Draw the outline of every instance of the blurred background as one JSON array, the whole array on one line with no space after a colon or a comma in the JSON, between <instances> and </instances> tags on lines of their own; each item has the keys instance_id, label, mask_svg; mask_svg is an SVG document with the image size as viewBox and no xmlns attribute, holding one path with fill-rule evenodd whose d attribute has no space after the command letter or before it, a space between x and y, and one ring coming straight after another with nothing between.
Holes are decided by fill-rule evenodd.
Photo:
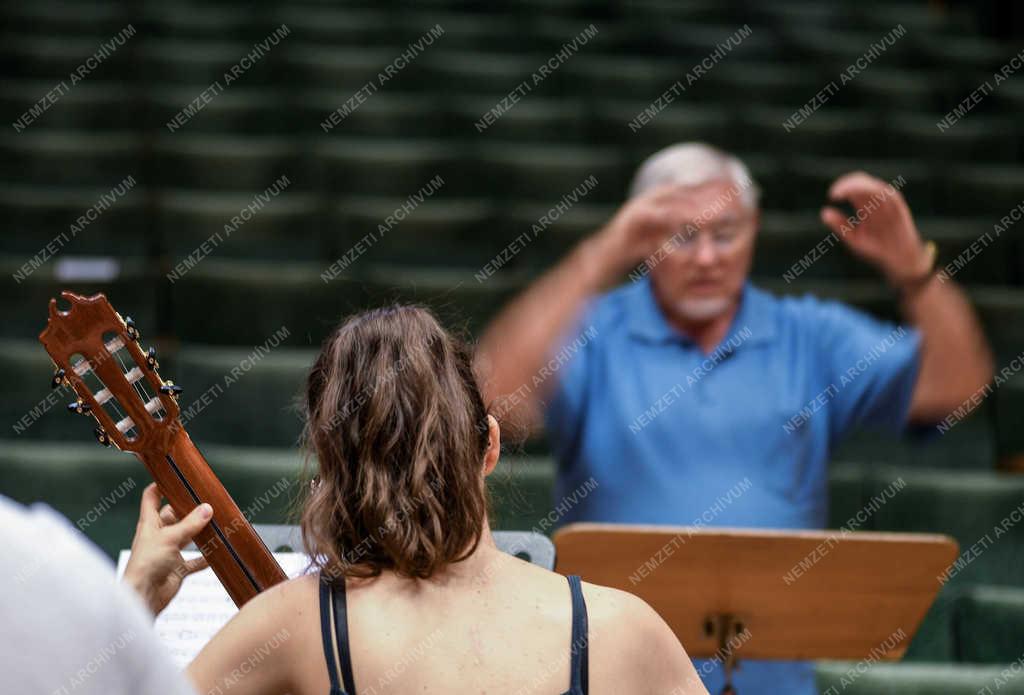
<instances>
[{"instance_id":1,"label":"blurred background","mask_svg":"<svg viewBox=\"0 0 1024 695\"><path fill-rule=\"evenodd\" d=\"M35 1L3 3L0 162L0 264L2 271L0 493L24 502L41 500L55 507L111 554L129 545L146 472L132 457L95 445L91 420L66 413L70 389L49 390L52 364L35 338L45 325L47 301L61 290L104 293L160 353L162 375L182 385L187 428L238 502L257 522L283 522L297 490L299 416L294 402L316 349L342 315L395 300L422 302L471 339L506 300L614 213L638 162L666 144L704 140L742 156L765 192L753 280L772 290L840 298L877 315L898 318L893 295L872 271L838 244L808 267L793 269L826 236L817 214L831 180L851 168L898 180L925 238L937 241L940 265L972 255L954 277L968 288L997 354L997 371L1024 350L1024 167L1023 10L1013 2L626 0L399 1L151 2ZM1024 501L1024 381L1016 373L973 414L943 435L897 439L866 431L833 454L830 527L841 527L874 495L902 477L907 487L858 529L948 533L968 549ZM844 692L973 693L1024 656L1024 527L1021 522L947 584L901 665L876 665ZM492 485L496 529L531 529L552 509L553 464L544 440L515 444ZM586 192L534 237L533 226L580 185ZM821 664L822 689L838 682L848 664ZM500 253L524 233L516 254Z\"/></svg>"}]
</instances>

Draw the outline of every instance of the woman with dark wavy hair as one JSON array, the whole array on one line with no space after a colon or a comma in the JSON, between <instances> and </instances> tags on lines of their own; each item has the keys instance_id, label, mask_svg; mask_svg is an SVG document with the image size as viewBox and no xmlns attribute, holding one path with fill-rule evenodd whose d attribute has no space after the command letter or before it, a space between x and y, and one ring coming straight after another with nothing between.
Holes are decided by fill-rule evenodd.
<instances>
[{"instance_id":1,"label":"woman with dark wavy hair","mask_svg":"<svg viewBox=\"0 0 1024 695\"><path fill-rule=\"evenodd\" d=\"M326 340L310 372L305 391L305 446L318 471L302 510L302 536L317 571L272 588L246 604L189 666L189 675L201 693L236 693L312 695L372 695L382 693L525 693L689 695L706 692L678 640L664 622L641 598L555 574L497 550L489 529L485 478L497 465L500 447L498 423L486 410L472 372L470 353L425 309L401 306L369 311L348 319ZM157 561L160 533L178 525L165 509L161 530L140 531L136 551L149 559L132 576L146 576L145 568L174 566L174 558ZM133 581L145 596L166 585L157 570L147 579ZM178 552L176 543L165 543L167 556ZM244 676L231 681L244 664ZM143 504L155 505L155 493ZM273 651L264 648L275 637Z\"/></svg>"}]
</instances>

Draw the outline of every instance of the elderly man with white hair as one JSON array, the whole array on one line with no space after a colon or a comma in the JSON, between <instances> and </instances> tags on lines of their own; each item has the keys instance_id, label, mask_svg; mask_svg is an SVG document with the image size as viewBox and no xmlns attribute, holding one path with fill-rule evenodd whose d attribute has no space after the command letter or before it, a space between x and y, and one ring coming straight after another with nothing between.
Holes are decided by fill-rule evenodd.
<instances>
[{"instance_id":1,"label":"elderly man with white hair","mask_svg":"<svg viewBox=\"0 0 1024 695\"><path fill-rule=\"evenodd\" d=\"M708 145L691 143L672 146L650 157L637 172L628 202L609 221L505 308L483 336L478 358L486 396L503 419L545 426L558 458L557 498L593 477L599 483L561 521L727 526L790 529L823 528L827 519L827 466L830 452L852 429L867 426L900 430L911 424L935 423L960 406L992 377L992 357L974 312L957 284L935 274L935 246L922 240L903 196L886 182L859 171L841 176L826 193L832 202L846 201L857 211L848 218L830 204L821 210L821 220L857 255L876 267L899 298L906 326L888 325L842 304L809 296L779 298L756 287L748 280L759 226L758 191L743 162ZM734 681L740 693L803 695L816 692L810 663L746 662ZM700 670L710 691L721 689L722 673L709 665Z\"/></svg>"}]
</instances>

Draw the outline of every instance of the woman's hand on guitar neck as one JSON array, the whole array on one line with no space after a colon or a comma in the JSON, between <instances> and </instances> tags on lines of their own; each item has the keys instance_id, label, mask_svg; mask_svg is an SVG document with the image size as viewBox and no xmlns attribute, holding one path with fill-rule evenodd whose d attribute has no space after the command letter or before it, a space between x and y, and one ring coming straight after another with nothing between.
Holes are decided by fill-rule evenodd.
<instances>
[{"instance_id":1,"label":"woman's hand on guitar neck","mask_svg":"<svg viewBox=\"0 0 1024 695\"><path fill-rule=\"evenodd\" d=\"M197 507L179 522L169 505L160 510L160 493L156 484L152 483L143 491L139 520L131 549L131 556L126 567L123 580L141 596L154 615L159 614L177 593L184 578L207 567L205 557L185 561L180 551L189 544L197 533L205 527L212 517L212 507L205 503Z\"/></svg>"}]
</instances>

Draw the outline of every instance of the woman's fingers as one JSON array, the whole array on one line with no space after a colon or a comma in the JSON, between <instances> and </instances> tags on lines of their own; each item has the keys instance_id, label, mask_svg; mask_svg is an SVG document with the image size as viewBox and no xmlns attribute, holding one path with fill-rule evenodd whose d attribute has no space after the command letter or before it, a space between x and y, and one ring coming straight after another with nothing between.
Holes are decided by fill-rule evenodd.
<instances>
[{"instance_id":1,"label":"woman's fingers","mask_svg":"<svg viewBox=\"0 0 1024 695\"><path fill-rule=\"evenodd\" d=\"M199 557L185 561L184 565L185 571L185 576L187 576L207 568L209 565L207 559L201 555Z\"/></svg>"},{"instance_id":2,"label":"woman's fingers","mask_svg":"<svg viewBox=\"0 0 1024 695\"><path fill-rule=\"evenodd\" d=\"M161 522L166 526L174 525L179 521L172 507L168 504L161 508L159 515Z\"/></svg>"},{"instance_id":3,"label":"woman's fingers","mask_svg":"<svg viewBox=\"0 0 1024 695\"><path fill-rule=\"evenodd\" d=\"M177 544L178 548L182 549L190 543L198 532L204 528L212 517L212 507L207 503L203 503L195 508L180 522L166 528L173 541Z\"/></svg>"},{"instance_id":4,"label":"woman's fingers","mask_svg":"<svg viewBox=\"0 0 1024 695\"><path fill-rule=\"evenodd\" d=\"M140 523L156 524L159 517L159 511L161 496L158 486L154 483L150 483L144 490L142 496L140 504Z\"/></svg>"}]
</instances>

